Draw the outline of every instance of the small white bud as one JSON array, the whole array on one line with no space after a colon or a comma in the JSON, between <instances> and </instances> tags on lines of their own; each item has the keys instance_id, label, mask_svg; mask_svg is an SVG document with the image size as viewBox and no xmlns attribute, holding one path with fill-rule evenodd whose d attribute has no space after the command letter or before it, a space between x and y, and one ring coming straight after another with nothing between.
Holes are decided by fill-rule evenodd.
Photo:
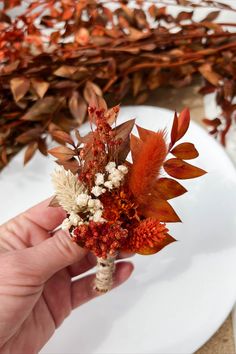
<instances>
[{"instance_id":1,"label":"small white bud","mask_svg":"<svg viewBox=\"0 0 236 354\"><path fill-rule=\"evenodd\" d=\"M72 212L69 217L69 220L73 226L77 226L80 220L81 220L80 216L73 212Z\"/></svg>"},{"instance_id":2,"label":"small white bud","mask_svg":"<svg viewBox=\"0 0 236 354\"><path fill-rule=\"evenodd\" d=\"M94 202L94 208L95 210L102 209L103 209L103 206L100 200L99 199L95 199Z\"/></svg>"},{"instance_id":3,"label":"small white bud","mask_svg":"<svg viewBox=\"0 0 236 354\"><path fill-rule=\"evenodd\" d=\"M127 174L128 173L128 169L127 166L123 165L119 165L118 168L118 170L124 174Z\"/></svg>"},{"instance_id":4,"label":"small white bud","mask_svg":"<svg viewBox=\"0 0 236 354\"><path fill-rule=\"evenodd\" d=\"M112 170L116 168L116 166L115 162L110 162L106 165L105 170L110 173L112 172Z\"/></svg>"},{"instance_id":5,"label":"small white bud","mask_svg":"<svg viewBox=\"0 0 236 354\"><path fill-rule=\"evenodd\" d=\"M114 187L113 186L112 181L106 181L104 184L104 186L110 190Z\"/></svg>"},{"instance_id":6,"label":"small white bud","mask_svg":"<svg viewBox=\"0 0 236 354\"><path fill-rule=\"evenodd\" d=\"M94 214L92 219L93 219L94 222L100 222L100 221L102 217L102 210L97 210Z\"/></svg>"},{"instance_id":7,"label":"small white bud","mask_svg":"<svg viewBox=\"0 0 236 354\"><path fill-rule=\"evenodd\" d=\"M101 173L97 173L95 176L95 185L96 185L98 186L103 184L104 182L104 175Z\"/></svg>"},{"instance_id":8,"label":"small white bud","mask_svg":"<svg viewBox=\"0 0 236 354\"><path fill-rule=\"evenodd\" d=\"M103 191L104 189L98 186L94 186L91 191L96 197L100 196L100 195L105 192Z\"/></svg>"},{"instance_id":9,"label":"small white bud","mask_svg":"<svg viewBox=\"0 0 236 354\"><path fill-rule=\"evenodd\" d=\"M79 194L76 201L78 206L83 207L87 206L88 202L91 197L87 194L83 193L81 194Z\"/></svg>"},{"instance_id":10,"label":"small white bud","mask_svg":"<svg viewBox=\"0 0 236 354\"><path fill-rule=\"evenodd\" d=\"M70 220L67 218L65 219L64 219L61 225L62 230L66 231L69 230L72 225Z\"/></svg>"},{"instance_id":11,"label":"small white bud","mask_svg":"<svg viewBox=\"0 0 236 354\"><path fill-rule=\"evenodd\" d=\"M88 207L90 208L94 208L95 203L95 199L90 199L88 202Z\"/></svg>"}]
</instances>

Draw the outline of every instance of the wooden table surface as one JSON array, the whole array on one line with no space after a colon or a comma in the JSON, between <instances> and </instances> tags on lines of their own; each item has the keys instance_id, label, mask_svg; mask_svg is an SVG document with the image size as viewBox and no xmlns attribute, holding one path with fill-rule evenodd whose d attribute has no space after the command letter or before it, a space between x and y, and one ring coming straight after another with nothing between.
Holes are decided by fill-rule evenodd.
<instances>
[{"instance_id":1,"label":"wooden table surface","mask_svg":"<svg viewBox=\"0 0 236 354\"><path fill-rule=\"evenodd\" d=\"M205 116L204 113L204 105L203 98L198 93L199 86L199 82L195 81L191 86L176 89L172 88L161 88L152 93L149 98L144 104L147 105L157 106L174 110L180 111L186 106L190 108L191 114L191 118L197 122L202 125L201 119ZM231 313L227 319L215 334L205 345L196 352L196 354L236 354L235 348L233 331L232 322L232 317ZM129 105L130 101L129 99L125 103Z\"/></svg>"}]
</instances>

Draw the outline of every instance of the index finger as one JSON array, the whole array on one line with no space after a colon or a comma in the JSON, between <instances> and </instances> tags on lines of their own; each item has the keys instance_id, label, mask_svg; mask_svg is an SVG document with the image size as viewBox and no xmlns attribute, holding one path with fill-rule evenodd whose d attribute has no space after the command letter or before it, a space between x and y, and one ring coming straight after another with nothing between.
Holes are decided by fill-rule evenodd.
<instances>
[{"instance_id":1,"label":"index finger","mask_svg":"<svg viewBox=\"0 0 236 354\"><path fill-rule=\"evenodd\" d=\"M49 198L44 201L32 207L23 213L28 219L42 228L47 231L51 231L55 229L56 227L60 225L66 216L66 212L60 207L51 207L49 206L50 200L53 198Z\"/></svg>"}]
</instances>

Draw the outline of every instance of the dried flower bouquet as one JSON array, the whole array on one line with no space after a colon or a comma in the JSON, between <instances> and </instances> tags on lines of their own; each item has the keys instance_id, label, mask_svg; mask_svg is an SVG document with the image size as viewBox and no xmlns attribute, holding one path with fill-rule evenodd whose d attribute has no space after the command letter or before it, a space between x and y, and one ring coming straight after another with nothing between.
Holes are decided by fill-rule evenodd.
<instances>
[{"instance_id":1,"label":"dried flower bouquet","mask_svg":"<svg viewBox=\"0 0 236 354\"><path fill-rule=\"evenodd\" d=\"M51 203L52 206L61 206L68 214L61 227L68 231L73 241L94 253L97 257L98 267L95 287L100 292L105 292L112 288L112 276L115 268L114 261L119 251L124 251L145 255L154 254L175 240L168 232L166 222L177 222L181 220L167 200L183 195L187 190L173 178L180 179L194 178L203 175L205 171L184 161L195 158L199 155L193 144L187 142L175 145L185 134L189 126L190 118L188 109L183 110L179 115L175 114L169 143L167 143L167 133L164 129L156 132L137 126L139 137L131 134L135 120L130 120L118 126L112 127L116 121L119 110L118 106L108 109L105 102L101 97L97 97L95 103L89 106L88 110L91 128L91 132L83 137L76 131L76 142L66 133L62 131L57 132L57 137L72 147L62 146L53 148L49 151L57 160L59 166L53 174L52 179L56 194ZM125 160L131 150L132 163ZM168 176L162 176L162 167ZM168 158L170 152L174 157Z\"/></svg>"}]
</instances>

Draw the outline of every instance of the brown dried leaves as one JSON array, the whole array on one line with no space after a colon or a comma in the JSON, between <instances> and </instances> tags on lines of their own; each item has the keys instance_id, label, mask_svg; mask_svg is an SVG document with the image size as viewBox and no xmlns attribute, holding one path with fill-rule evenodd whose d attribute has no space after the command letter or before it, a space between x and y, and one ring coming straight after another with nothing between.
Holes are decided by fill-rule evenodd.
<instances>
[{"instance_id":1,"label":"brown dried leaves","mask_svg":"<svg viewBox=\"0 0 236 354\"><path fill-rule=\"evenodd\" d=\"M233 101L236 92L235 75L236 35L223 25L215 22L219 13L218 9L231 9L231 7L216 1L202 1L198 4L191 1L176 1L176 4L189 7L186 11L181 9L175 16L170 14L164 0L161 7L153 3L149 5L147 10L152 20L147 17L141 1L133 8L131 2L119 3L117 8L112 12L107 3L86 1L79 3L75 0L65 1L53 0L49 2L45 0L30 2L24 14L13 20L6 11L21 4L21 0L4 0L4 7L0 17L0 40L1 80L0 91L1 103L0 107L1 113L0 136L4 136L4 141L0 138L0 169L24 146L30 143L31 130L39 129L38 147L41 152L45 150L41 144L47 144L45 137L51 135L50 125L55 124L60 129L68 132L81 124L86 118L88 103L96 104L105 93L114 103L118 103L128 94L133 94L136 103L143 103L148 97L149 91L168 85L179 87L190 83L194 75L201 75L206 81L200 93L216 92L218 105L222 108L222 114L214 121L205 120L214 136L220 135L223 143L235 112ZM194 15L198 6L212 7L212 11L198 23ZM178 131L173 130L172 144L178 140L184 132L181 127L180 116ZM45 36L45 32L49 27L52 31L51 36ZM30 137L23 139L18 137L28 132ZM35 22L36 17L41 18L40 27ZM64 28L58 30L58 23ZM174 32L169 30L174 27ZM187 119L185 113L183 119Z\"/></svg>"}]
</instances>

